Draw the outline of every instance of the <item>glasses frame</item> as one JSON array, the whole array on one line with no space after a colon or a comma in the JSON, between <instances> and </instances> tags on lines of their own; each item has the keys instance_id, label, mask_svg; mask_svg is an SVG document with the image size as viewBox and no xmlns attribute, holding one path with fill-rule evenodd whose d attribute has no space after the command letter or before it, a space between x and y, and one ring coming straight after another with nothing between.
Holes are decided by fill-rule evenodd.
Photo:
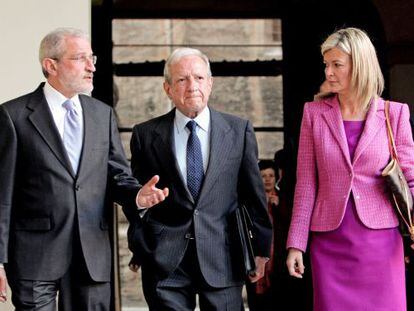
<instances>
[{"instance_id":1,"label":"glasses frame","mask_svg":"<svg viewBox=\"0 0 414 311\"><path fill-rule=\"evenodd\" d=\"M85 64L89 61L90 62L94 65L96 65L97 61L97 56L95 55L90 55L88 56L84 55L79 55L79 56L60 58L50 58L56 61L63 60L61 59L66 59L74 61L81 62Z\"/></svg>"}]
</instances>

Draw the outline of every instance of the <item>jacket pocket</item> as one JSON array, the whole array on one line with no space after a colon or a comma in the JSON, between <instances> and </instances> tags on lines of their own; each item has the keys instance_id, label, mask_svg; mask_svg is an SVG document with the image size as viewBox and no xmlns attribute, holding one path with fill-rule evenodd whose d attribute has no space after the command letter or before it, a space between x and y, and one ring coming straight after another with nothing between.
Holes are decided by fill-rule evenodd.
<instances>
[{"instance_id":1,"label":"jacket pocket","mask_svg":"<svg viewBox=\"0 0 414 311\"><path fill-rule=\"evenodd\" d=\"M52 226L51 225L51 221L49 217L45 217L41 218L21 218L16 220L15 226L16 230L27 231L47 231L51 230Z\"/></svg>"}]
</instances>

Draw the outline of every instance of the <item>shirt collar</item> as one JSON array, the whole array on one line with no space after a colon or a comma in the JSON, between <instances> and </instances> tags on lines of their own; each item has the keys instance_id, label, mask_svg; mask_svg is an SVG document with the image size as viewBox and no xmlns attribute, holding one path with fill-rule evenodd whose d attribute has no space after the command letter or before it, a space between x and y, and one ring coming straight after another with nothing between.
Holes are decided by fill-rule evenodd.
<instances>
[{"instance_id":1,"label":"shirt collar","mask_svg":"<svg viewBox=\"0 0 414 311\"><path fill-rule=\"evenodd\" d=\"M63 108L62 105L68 98L67 98L62 94L54 88L46 81L43 89L45 96L46 99L52 109L59 109ZM73 101L74 105L74 109L79 112L82 111L81 103L80 102L79 95L77 94L71 98L69 99Z\"/></svg>"},{"instance_id":2,"label":"shirt collar","mask_svg":"<svg viewBox=\"0 0 414 311\"><path fill-rule=\"evenodd\" d=\"M192 119L186 116L181 112L177 109L175 111L175 120L177 127L178 132L185 129L186 125L190 120L194 120L197 124L203 131L208 132L210 123L210 111L208 107L206 106L202 111L200 114L198 114L196 118Z\"/></svg>"}]
</instances>

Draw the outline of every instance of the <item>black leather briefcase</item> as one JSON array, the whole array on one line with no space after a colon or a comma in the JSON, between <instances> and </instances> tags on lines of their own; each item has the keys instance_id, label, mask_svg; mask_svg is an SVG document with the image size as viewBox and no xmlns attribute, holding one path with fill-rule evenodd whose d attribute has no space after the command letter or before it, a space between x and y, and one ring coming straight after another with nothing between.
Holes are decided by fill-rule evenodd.
<instances>
[{"instance_id":1,"label":"black leather briefcase","mask_svg":"<svg viewBox=\"0 0 414 311\"><path fill-rule=\"evenodd\" d=\"M250 275L254 274L256 268L254 251L253 244L254 237L253 232L253 224L249 215L247 209L245 205L240 205L231 215L230 219L230 223L233 241L232 241L234 253L236 260L237 264L241 270L245 275Z\"/></svg>"}]
</instances>

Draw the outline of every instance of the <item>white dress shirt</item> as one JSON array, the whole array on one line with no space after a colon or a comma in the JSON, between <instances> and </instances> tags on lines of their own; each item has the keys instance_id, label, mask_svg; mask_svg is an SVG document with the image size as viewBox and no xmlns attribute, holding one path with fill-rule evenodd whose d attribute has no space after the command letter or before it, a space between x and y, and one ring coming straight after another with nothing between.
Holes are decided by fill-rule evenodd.
<instances>
[{"instance_id":1,"label":"white dress shirt","mask_svg":"<svg viewBox=\"0 0 414 311\"><path fill-rule=\"evenodd\" d=\"M50 110L55 124L59 133L61 138L63 139L64 121L67 110L61 105L68 99L62 94L55 89L47 82L46 82L43 89L44 94ZM74 102L74 108L80 117L81 116L83 116L82 108L78 94L73 97L69 99ZM81 131L83 134L83 117L81 117L80 122Z\"/></svg>"},{"instance_id":2,"label":"white dress shirt","mask_svg":"<svg viewBox=\"0 0 414 311\"><path fill-rule=\"evenodd\" d=\"M177 109L175 110L174 129L174 144L175 150L174 150L177 161L185 186L187 182L187 168L186 161L187 143L190 132L186 125L190 120L194 120L197 124L196 131L198 137L200 141L203 161L204 174L206 171L208 166L210 146L210 135L211 131L210 126L210 111L208 107L205 107L201 113L196 118L192 119L186 116Z\"/></svg>"}]
</instances>

